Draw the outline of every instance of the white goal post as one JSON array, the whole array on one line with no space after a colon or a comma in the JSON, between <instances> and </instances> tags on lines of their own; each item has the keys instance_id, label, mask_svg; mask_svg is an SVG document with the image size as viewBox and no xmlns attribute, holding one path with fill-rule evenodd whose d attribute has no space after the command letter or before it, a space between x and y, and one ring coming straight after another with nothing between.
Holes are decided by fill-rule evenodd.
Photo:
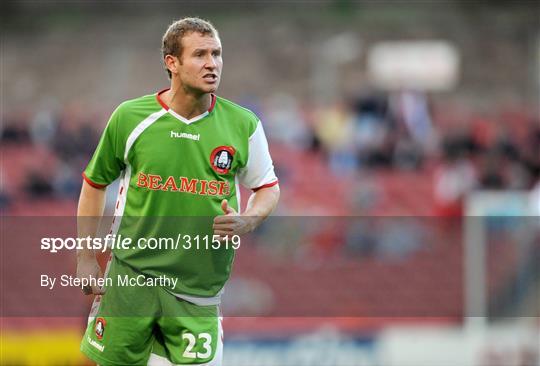
<instances>
[{"instance_id":1,"label":"white goal post","mask_svg":"<svg viewBox=\"0 0 540 366\"><path fill-rule=\"evenodd\" d=\"M478 330L487 326L488 310L487 287L487 267L486 263L487 255L487 217L520 217L534 219L538 218L532 208L531 194L526 191L477 191L468 196L465 203L465 212L463 237L464 249L464 317L464 327Z\"/></svg>"}]
</instances>

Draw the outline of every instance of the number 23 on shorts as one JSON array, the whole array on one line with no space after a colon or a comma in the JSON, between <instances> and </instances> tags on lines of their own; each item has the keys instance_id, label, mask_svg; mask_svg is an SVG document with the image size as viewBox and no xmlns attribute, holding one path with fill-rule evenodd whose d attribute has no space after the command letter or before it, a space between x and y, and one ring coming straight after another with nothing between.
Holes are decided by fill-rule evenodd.
<instances>
[{"instance_id":1,"label":"number 23 on shorts","mask_svg":"<svg viewBox=\"0 0 540 366\"><path fill-rule=\"evenodd\" d=\"M185 345L185 349L181 357L188 359L207 359L212 356L212 338L211 334L207 333L201 333L197 336L191 333L182 333L182 340L187 341L187 345Z\"/></svg>"}]
</instances>

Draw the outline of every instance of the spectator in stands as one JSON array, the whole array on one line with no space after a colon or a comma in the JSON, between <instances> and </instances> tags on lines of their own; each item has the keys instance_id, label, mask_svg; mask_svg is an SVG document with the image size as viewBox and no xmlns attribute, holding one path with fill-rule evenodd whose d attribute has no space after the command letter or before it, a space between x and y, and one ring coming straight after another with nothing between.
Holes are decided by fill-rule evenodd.
<instances>
[{"instance_id":1,"label":"spectator in stands","mask_svg":"<svg viewBox=\"0 0 540 366\"><path fill-rule=\"evenodd\" d=\"M26 143L29 139L27 127L28 121L27 117L23 112L18 114L8 115L4 117L2 123L1 135L1 139L2 143Z\"/></svg>"},{"instance_id":2,"label":"spectator in stands","mask_svg":"<svg viewBox=\"0 0 540 366\"><path fill-rule=\"evenodd\" d=\"M357 153L357 147L354 140L354 121L351 115L347 110L344 105L338 103L325 108L321 108L315 119L315 134L319 142L320 140L324 153L327 155L330 168L335 174L349 174L355 172L358 166Z\"/></svg>"},{"instance_id":3,"label":"spectator in stands","mask_svg":"<svg viewBox=\"0 0 540 366\"><path fill-rule=\"evenodd\" d=\"M274 141L283 143L293 148L305 150L309 146L310 140L310 134L296 99L291 95L283 93L279 93L271 97L267 102L264 115L265 123L265 128L270 139Z\"/></svg>"},{"instance_id":4,"label":"spectator in stands","mask_svg":"<svg viewBox=\"0 0 540 366\"><path fill-rule=\"evenodd\" d=\"M42 175L41 173L32 171L28 174L25 185L25 189L28 194L35 198L40 198L49 197L53 194L53 189L51 185L50 180Z\"/></svg>"},{"instance_id":5,"label":"spectator in stands","mask_svg":"<svg viewBox=\"0 0 540 366\"><path fill-rule=\"evenodd\" d=\"M423 151L429 152L432 149L434 136L432 120L427 97L424 93L417 91L404 91L391 97L390 102L392 112L396 118L405 128L407 134L413 142L419 145Z\"/></svg>"},{"instance_id":6,"label":"spectator in stands","mask_svg":"<svg viewBox=\"0 0 540 366\"><path fill-rule=\"evenodd\" d=\"M501 169L501 158L497 151L491 150L483 154L480 164L479 169L479 183L481 188L486 189L495 190L504 188L505 184L504 178Z\"/></svg>"},{"instance_id":7,"label":"spectator in stands","mask_svg":"<svg viewBox=\"0 0 540 366\"><path fill-rule=\"evenodd\" d=\"M3 211L9 208L11 202L11 198L9 194L4 190L4 185L3 180L0 180L0 211Z\"/></svg>"},{"instance_id":8,"label":"spectator in stands","mask_svg":"<svg viewBox=\"0 0 540 366\"><path fill-rule=\"evenodd\" d=\"M477 175L471 162L462 151L447 148L444 159L442 164L435 173L434 184L434 193L436 205L436 214L439 216L461 216L463 212L463 201L467 194L473 190L477 185Z\"/></svg>"},{"instance_id":9,"label":"spectator in stands","mask_svg":"<svg viewBox=\"0 0 540 366\"><path fill-rule=\"evenodd\" d=\"M42 109L36 113L30 122L30 128L29 130L32 143L36 145L40 145L51 146L55 138L57 132L58 126L58 120L52 110Z\"/></svg>"},{"instance_id":10,"label":"spectator in stands","mask_svg":"<svg viewBox=\"0 0 540 366\"><path fill-rule=\"evenodd\" d=\"M354 103L353 109L355 122L354 127L355 142L361 166L370 167L388 167L392 164L393 148L392 140L390 133L394 127L390 118L387 97L382 94L372 92L358 98Z\"/></svg>"}]
</instances>

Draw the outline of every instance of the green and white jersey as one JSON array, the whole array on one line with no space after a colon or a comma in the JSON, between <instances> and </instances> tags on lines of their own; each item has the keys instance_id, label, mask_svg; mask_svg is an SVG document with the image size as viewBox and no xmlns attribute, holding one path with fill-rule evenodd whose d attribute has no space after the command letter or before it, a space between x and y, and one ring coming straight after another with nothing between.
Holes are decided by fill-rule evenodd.
<instances>
[{"instance_id":1,"label":"green and white jersey","mask_svg":"<svg viewBox=\"0 0 540 366\"><path fill-rule=\"evenodd\" d=\"M94 154L83 175L88 184L98 188L105 187L120 176L121 180L111 233L133 238L163 237L177 239L179 234L192 239L199 235L199 241L206 235L212 236L212 219L222 214L221 201L226 198L237 211L240 206L239 184L254 190L278 184L261 122L254 113L227 100L213 95L211 108L203 114L188 120L174 112L159 98L162 92L124 102L113 112ZM112 249L115 256L138 271L151 276L177 278L176 286L168 290L187 300L202 305L218 303L222 288L229 277L234 256L233 248L185 250L183 244L172 250L142 249L134 246L125 250Z\"/></svg>"}]
</instances>

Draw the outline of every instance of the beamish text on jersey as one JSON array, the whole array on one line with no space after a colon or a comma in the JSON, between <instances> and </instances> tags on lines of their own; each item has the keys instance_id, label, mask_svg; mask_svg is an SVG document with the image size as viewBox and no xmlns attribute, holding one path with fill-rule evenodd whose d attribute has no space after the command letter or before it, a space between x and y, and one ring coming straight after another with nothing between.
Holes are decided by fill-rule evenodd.
<instances>
[{"instance_id":1,"label":"beamish text on jersey","mask_svg":"<svg viewBox=\"0 0 540 366\"><path fill-rule=\"evenodd\" d=\"M193 178L168 176L166 179L160 175L148 174L141 172L138 174L137 187L157 191L182 192L194 194L216 196L228 196L230 193L230 186L228 181L208 180Z\"/></svg>"}]
</instances>

